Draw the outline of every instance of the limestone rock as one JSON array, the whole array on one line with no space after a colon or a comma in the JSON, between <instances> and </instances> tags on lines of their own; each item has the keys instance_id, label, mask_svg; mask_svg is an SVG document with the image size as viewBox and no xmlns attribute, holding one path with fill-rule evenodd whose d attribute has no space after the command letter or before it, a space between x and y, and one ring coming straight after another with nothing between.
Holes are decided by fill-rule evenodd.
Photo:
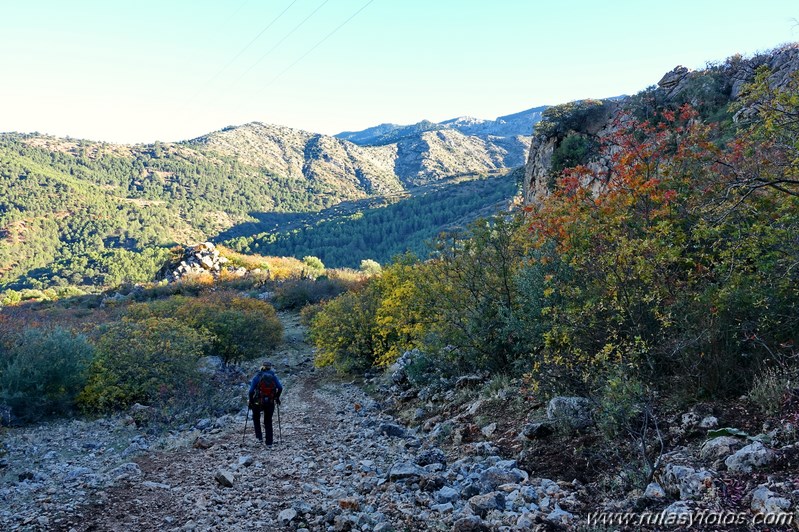
<instances>
[{"instance_id":1,"label":"limestone rock","mask_svg":"<svg viewBox=\"0 0 799 532\"><path fill-rule=\"evenodd\" d=\"M773 514L787 512L791 506L790 500L778 496L765 485L759 485L752 493L751 508L755 513L762 514Z\"/></svg>"},{"instance_id":2,"label":"limestone rock","mask_svg":"<svg viewBox=\"0 0 799 532\"><path fill-rule=\"evenodd\" d=\"M712 472L705 470L698 470L689 466L673 464L667 464L664 469L660 484L667 493L674 496L678 496L682 500L699 498L705 492L713 486L714 476Z\"/></svg>"},{"instance_id":3,"label":"limestone rock","mask_svg":"<svg viewBox=\"0 0 799 532\"><path fill-rule=\"evenodd\" d=\"M729 436L719 436L705 442L700 449L700 457L705 460L715 460L724 459L743 446L742 440Z\"/></svg>"},{"instance_id":4,"label":"limestone rock","mask_svg":"<svg viewBox=\"0 0 799 532\"><path fill-rule=\"evenodd\" d=\"M558 396L551 399L547 407L547 416L549 420L575 430L585 429L593 424L593 419L592 414L593 408L591 403L588 399L580 397L570 397Z\"/></svg>"},{"instance_id":5,"label":"limestone rock","mask_svg":"<svg viewBox=\"0 0 799 532\"><path fill-rule=\"evenodd\" d=\"M766 465L773 461L775 457L775 453L760 442L754 442L736 451L724 461L729 471L737 472L750 473L755 469Z\"/></svg>"}]
</instances>

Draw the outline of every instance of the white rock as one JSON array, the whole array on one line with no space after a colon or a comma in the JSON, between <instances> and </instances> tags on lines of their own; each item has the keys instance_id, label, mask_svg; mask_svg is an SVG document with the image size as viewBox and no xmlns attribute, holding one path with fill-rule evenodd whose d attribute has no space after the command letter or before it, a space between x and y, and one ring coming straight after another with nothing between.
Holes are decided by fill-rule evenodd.
<instances>
[{"instance_id":1,"label":"white rock","mask_svg":"<svg viewBox=\"0 0 799 532\"><path fill-rule=\"evenodd\" d=\"M739 450L725 460L728 470L736 472L750 473L756 468L766 465L772 461L775 456L774 452L766 447L760 442L754 442Z\"/></svg>"}]
</instances>

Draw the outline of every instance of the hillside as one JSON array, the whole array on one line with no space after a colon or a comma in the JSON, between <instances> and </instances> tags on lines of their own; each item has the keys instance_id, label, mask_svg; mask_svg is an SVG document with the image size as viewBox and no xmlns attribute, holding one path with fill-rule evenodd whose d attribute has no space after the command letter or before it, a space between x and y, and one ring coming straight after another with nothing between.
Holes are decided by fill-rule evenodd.
<instances>
[{"instance_id":1,"label":"hillside","mask_svg":"<svg viewBox=\"0 0 799 532\"><path fill-rule=\"evenodd\" d=\"M270 230L263 230L268 224L266 219L260 224L250 224L230 231L248 231L252 236L239 236L226 240L225 244L239 251L269 255L302 257L310 255L318 257L329 267L348 267L357 268L363 259L373 259L383 264L408 251L420 257L427 257L432 250L431 244L442 231L460 230L479 217L488 217L507 208L510 200L517 192L520 171L511 174L481 179L472 179L456 183L420 188L410 195L385 198L377 205L375 200L342 203L335 207L304 216L269 220L273 226Z\"/></svg>"},{"instance_id":2,"label":"hillside","mask_svg":"<svg viewBox=\"0 0 799 532\"><path fill-rule=\"evenodd\" d=\"M14 288L77 285L102 285L149 280L170 245L244 234L236 229L277 214L318 212L344 202L409 193L421 186L497 173L524 164L521 154L529 148L529 137L473 136L454 128L427 131L381 146L362 146L337 138L279 126L251 123L236 127L231 127L185 142L130 146L33 134L0 133L0 286ZM434 234L439 228L431 227L424 234Z\"/></svg>"}]
</instances>

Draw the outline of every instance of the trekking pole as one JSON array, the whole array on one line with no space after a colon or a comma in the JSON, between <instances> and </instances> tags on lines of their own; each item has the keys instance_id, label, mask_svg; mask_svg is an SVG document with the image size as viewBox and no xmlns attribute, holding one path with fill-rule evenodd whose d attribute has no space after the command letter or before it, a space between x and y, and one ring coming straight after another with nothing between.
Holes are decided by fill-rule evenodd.
<instances>
[{"instance_id":1,"label":"trekking pole","mask_svg":"<svg viewBox=\"0 0 799 532\"><path fill-rule=\"evenodd\" d=\"M281 405L277 404L278 423L279 431L279 442L282 446L282 428L280 418L280 406Z\"/></svg>"},{"instance_id":2,"label":"trekking pole","mask_svg":"<svg viewBox=\"0 0 799 532\"><path fill-rule=\"evenodd\" d=\"M244 442L246 435L246 428L249 416L250 409L250 405L248 401L248 406L247 413L245 416L245 422L243 435L242 439L242 443Z\"/></svg>"}]
</instances>

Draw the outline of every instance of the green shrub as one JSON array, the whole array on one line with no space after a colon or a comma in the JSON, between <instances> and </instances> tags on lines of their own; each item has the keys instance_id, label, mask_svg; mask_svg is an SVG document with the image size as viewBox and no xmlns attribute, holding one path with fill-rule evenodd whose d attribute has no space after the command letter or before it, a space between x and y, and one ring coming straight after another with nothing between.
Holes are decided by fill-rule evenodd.
<instances>
[{"instance_id":1,"label":"green shrub","mask_svg":"<svg viewBox=\"0 0 799 532\"><path fill-rule=\"evenodd\" d=\"M324 277L319 277L315 279L294 279L286 281L277 286L274 292L273 302L276 308L281 310L288 309L299 309L308 305L317 303L334 298L346 290L346 285L336 280Z\"/></svg>"},{"instance_id":2,"label":"green shrub","mask_svg":"<svg viewBox=\"0 0 799 532\"><path fill-rule=\"evenodd\" d=\"M135 403L150 405L164 404L181 395L200 393L202 377L197 368L197 361L204 351L206 340L201 333L173 318L158 318L153 317L138 321L125 320L105 326L96 344L96 354L90 368L88 383L80 394L79 403L85 410L95 412L107 412L126 408Z\"/></svg>"},{"instance_id":3,"label":"green shrub","mask_svg":"<svg viewBox=\"0 0 799 532\"><path fill-rule=\"evenodd\" d=\"M558 173L565 169L585 164L596 154L597 148L597 143L588 137L584 135L576 133L569 133L553 152L551 162L551 168L554 173Z\"/></svg>"},{"instance_id":4,"label":"green shrub","mask_svg":"<svg viewBox=\"0 0 799 532\"><path fill-rule=\"evenodd\" d=\"M208 353L221 356L225 364L262 357L272 352L282 339L283 329L273 306L263 301L241 296L234 292L215 292L196 297L175 296L167 299L131 306L127 313L128 318L139 320L155 317L172 318L183 324L203 333L207 339Z\"/></svg>"},{"instance_id":5,"label":"green shrub","mask_svg":"<svg viewBox=\"0 0 799 532\"><path fill-rule=\"evenodd\" d=\"M87 368L92 359L93 349L85 337L60 328L50 330L30 328L23 331L7 352L0 354L0 402L9 406L15 416L27 420L35 420L54 413L61 414L68 412L72 409L76 397L86 382Z\"/></svg>"},{"instance_id":6,"label":"green shrub","mask_svg":"<svg viewBox=\"0 0 799 532\"><path fill-rule=\"evenodd\" d=\"M380 274L382 271L382 267L378 262L371 259L365 259L360 262L360 271L367 275L371 276Z\"/></svg>"},{"instance_id":7,"label":"green shrub","mask_svg":"<svg viewBox=\"0 0 799 532\"><path fill-rule=\"evenodd\" d=\"M367 369L375 363L375 340L377 333L376 314L379 301L379 294L374 285L369 285L361 290L346 293L326 303L321 311L311 321L310 338L318 349L315 362L318 367L333 365L344 371Z\"/></svg>"}]
</instances>

